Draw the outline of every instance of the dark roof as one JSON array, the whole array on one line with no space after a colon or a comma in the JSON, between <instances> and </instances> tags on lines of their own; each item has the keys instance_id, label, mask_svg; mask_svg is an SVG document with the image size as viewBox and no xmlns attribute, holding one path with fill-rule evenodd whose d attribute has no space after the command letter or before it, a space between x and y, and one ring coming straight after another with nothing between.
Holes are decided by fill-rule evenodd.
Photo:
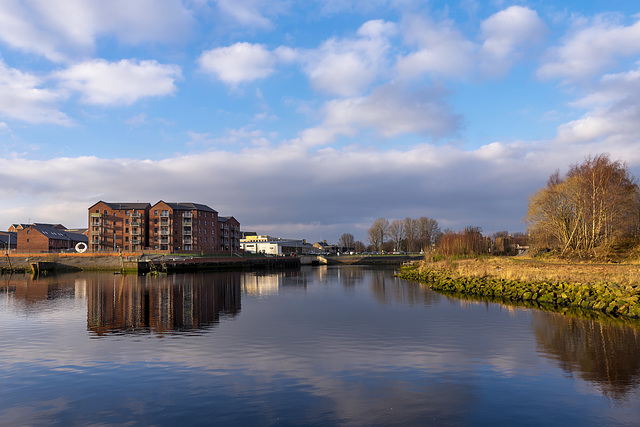
<instances>
[{"instance_id":1,"label":"dark roof","mask_svg":"<svg viewBox=\"0 0 640 427\"><path fill-rule=\"evenodd\" d=\"M110 209L117 210L134 210L132 209L140 210L148 209L151 205L148 203L144 203L134 202L136 203L128 202L108 202L100 201L92 205L89 209L102 202L107 205Z\"/></svg>"},{"instance_id":2,"label":"dark roof","mask_svg":"<svg viewBox=\"0 0 640 427\"><path fill-rule=\"evenodd\" d=\"M65 230L61 230L50 224L41 224L37 223L35 224L31 224L30 226L40 232L44 235L50 239L59 240L69 240L79 242L87 242L88 238L84 234L76 233Z\"/></svg>"},{"instance_id":3,"label":"dark roof","mask_svg":"<svg viewBox=\"0 0 640 427\"><path fill-rule=\"evenodd\" d=\"M218 212L206 205L202 204L195 203L189 202L164 202L174 210L196 210L201 211L212 212L216 213Z\"/></svg>"}]
</instances>

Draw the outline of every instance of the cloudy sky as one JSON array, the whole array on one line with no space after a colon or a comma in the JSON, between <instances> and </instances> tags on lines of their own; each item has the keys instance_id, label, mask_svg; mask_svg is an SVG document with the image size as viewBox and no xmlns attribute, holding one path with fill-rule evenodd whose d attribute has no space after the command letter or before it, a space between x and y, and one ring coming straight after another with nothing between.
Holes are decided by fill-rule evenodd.
<instances>
[{"instance_id":1,"label":"cloudy sky","mask_svg":"<svg viewBox=\"0 0 640 427\"><path fill-rule=\"evenodd\" d=\"M366 242L366 230L376 218L398 219L426 216L437 219L442 229L480 226L486 234L499 230L523 231L528 195L544 185L549 175L600 152L627 162L636 177L640 170L640 6L626 0L560 1L268 0L55 0L2 0L0 10L0 230L18 222L60 222L69 227L87 227L87 208L98 201L189 201L207 204L225 215L234 215L246 230L278 236L334 241L345 231Z\"/></svg>"}]
</instances>

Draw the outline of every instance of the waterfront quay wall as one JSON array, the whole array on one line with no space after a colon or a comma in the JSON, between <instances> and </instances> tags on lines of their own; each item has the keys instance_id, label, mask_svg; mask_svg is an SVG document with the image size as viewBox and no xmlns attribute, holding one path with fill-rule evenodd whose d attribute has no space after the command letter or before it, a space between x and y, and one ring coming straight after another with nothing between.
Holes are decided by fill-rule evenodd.
<instances>
[{"instance_id":1,"label":"waterfront quay wall","mask_svg":"<svg viewBox=\"0 0 640 427\"><path fill-rule=\"evenodd\" d=\"M466 294L484 297L497 298L507 301L527 301L551 305L557 307L575 307L600 311L608 314L633 318L640 318L640 285L621 285L614 283L587 284L562 282L555 283L545 282L525 282L485 277L462 277L454 276L445 271L435 270L419 270L415 268L402 270L397 276L403 279L424 283L434 290L446 293Z\"/></svg>"},{"instance_id":2,"label":"waterfront quay wall","mask_svg":"<svg viewBox=\"0 0 640 427\"><path fill-rule=\"evenodd\" d=\"M364 255L342 255L338 256L333 256L321 257L326 259L326 265L377 265L382 266L386 265L393 266L403 265L403 264L424 259L424 255L380 255L376 256Z\"/></svg>"},{"instance_id":3,"label":"waterfront quay wall","mask_svg":"<svg viewBox=\"0 0 640 427\"><path fill-rule=\"evenodd\" d=\"M149 271L162 272L195 271L199 270L226 269L246 270L257 269L292 268L300 267L300 259L293 257L254 258L230 257L200 257L186 258L152 254L130 253L97 254L93 253L54 253L50 254L0 254L0 272L19 271L33 272L54 271L127 271L144 273Z\"/></svg>"}]
</instances>

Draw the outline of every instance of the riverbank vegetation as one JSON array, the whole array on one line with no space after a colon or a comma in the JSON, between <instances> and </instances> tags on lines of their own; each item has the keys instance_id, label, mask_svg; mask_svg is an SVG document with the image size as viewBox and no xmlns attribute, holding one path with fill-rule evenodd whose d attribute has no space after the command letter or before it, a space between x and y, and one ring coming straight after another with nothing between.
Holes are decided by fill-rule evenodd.
<instances>
[{"instance_id":1,"label":"riverbank vegetation","mask_svg":"<svg viewBox=\"0 0 640 427\"><path fill-rule=\"evenodd\" d=\"M427 284L432 289L446 293L457 293L492 298L499 298L506 301L524 301L541 303L557 307L576 307L601 311L605 313L636 318L640 317L640 265L602 265L590 264L576 265L547 262L538 262L531 260L511 260L507 258L467 259L458 259L449 258L431 262L426 262L401 270L398 277Z\"/></svg>"}]
</instances>

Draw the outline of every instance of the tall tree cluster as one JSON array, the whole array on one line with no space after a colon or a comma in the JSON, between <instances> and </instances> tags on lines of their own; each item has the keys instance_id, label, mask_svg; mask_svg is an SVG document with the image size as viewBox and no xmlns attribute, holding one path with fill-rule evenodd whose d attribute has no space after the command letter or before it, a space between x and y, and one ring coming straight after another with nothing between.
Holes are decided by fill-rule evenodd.
<instances>
[{"instance_id":1,"label":"tall tree cluster","mask_svg":"<svg viewBox=\"0 0 640 427\"><path fill-rule=\"evenodd\" d=\"M403 220L394 220L390 222L384 218L377 219L368 230L368 240L375 250L382 251L385 244L390 242L394 250L412 252L416 252L429 250L436 242L442 233L441 232L437 220L426 217L422 217L414 219L408 217Z\"/></svg>"},{"instance_id":2,"label":"tall tree cluster","mask_svg":"<svg viewBox=\"0 0 640 427\"><path fill-rule=\"evenodd\" d=\"M640 210L640 192L636 180L630 172L626 164L620 161L611 161L608 154L601 154L593 157L589 156L580 164L572 165L564 176L560 176L559 172L554 173L549 179L546 186L530 196L526 219L532 239L536 246L559 248L563 254L568 250L580 252L589 252L601 245L614 242L616 238L627 236L637 236Z\"/></svg>"}]
</instances>

